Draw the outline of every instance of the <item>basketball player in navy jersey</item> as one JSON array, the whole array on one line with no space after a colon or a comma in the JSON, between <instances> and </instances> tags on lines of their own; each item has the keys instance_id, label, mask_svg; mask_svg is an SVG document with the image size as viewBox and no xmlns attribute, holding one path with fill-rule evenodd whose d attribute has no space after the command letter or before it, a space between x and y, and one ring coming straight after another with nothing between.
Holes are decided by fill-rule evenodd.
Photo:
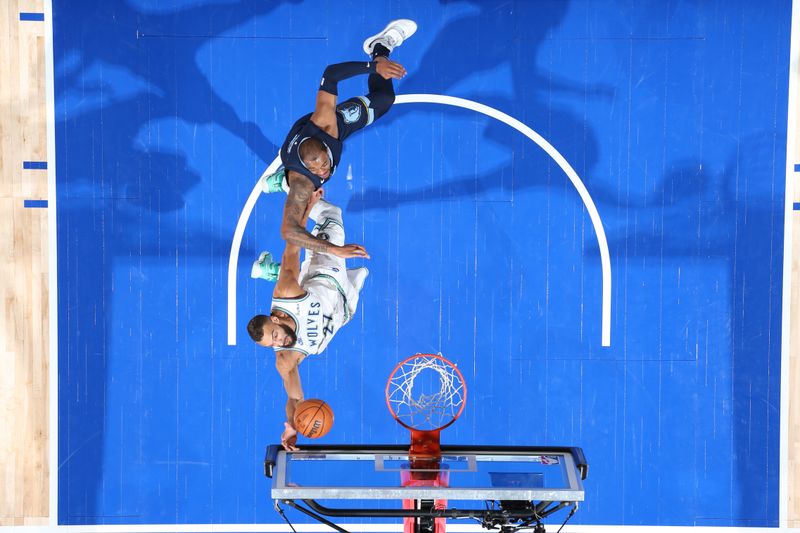
<instances>
[{"instance_id":1,"label":"basketball player in navy jersey","mask_svg":"<svg viewBox=\"0 0 800 533\"><path fill-rule=\"evenodd\" d=\"M277 282L274 289L270 315L257 315L250 320L247 327L249 336L259 345L274 348L276 355L276 367L282 379L288 398L286 406L286 420L281 441L287 450L296 449L297 432L293 425L295 408L304 398L297 366L308 356L318 354L325 350L333 337L355 314L360 291L368 274L366 267L347 270L344 258L308 249L302 266L299 261L300 247L287 241L278 272ZM316 223L311 234L313 238L329 242L334 246L343 246L345 237L341 209L321 199L322 193L321 189L312 193L301 221L304 228L308 217ZM271 279L262 263L255 262L253 270L262 269L264 279Z\"/></svg>"},{"instance_id":2,"label":"basketball player in navy jersey","mask_svg":"<svg viewBox=\"0 0 800 533\"><path fill-rule=\"evenodd\" d=\"M406 73L403 66L388 59L389 54L416 31L417 25L411 20L400 19L390 22L381 32L366 39L363 48L372 60L348 62L330 65L325 69L317 95L314 112L301 117L292 127L281 148L280 155L283 167L273 174L261 178L262 192L288 191L281 226L281 235L287 242L310 251L326 253L342 258L369 257L363 246L355 244L337 244L314 237L301 222L311 195L325 184L334 173L341 157L343 141L353 133L365 127L385 114L393 104L395 96L392 79L401 79ZM368 95L347 99L337 105L337 82L362 74L368 74Z\"/></svg>"}]
</instances>

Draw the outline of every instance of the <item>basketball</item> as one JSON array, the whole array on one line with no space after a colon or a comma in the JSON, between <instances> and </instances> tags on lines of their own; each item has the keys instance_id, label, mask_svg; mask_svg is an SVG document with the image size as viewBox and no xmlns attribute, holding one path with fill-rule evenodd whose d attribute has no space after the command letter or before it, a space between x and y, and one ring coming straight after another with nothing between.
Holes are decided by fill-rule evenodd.
<instances>
[{"instance_id":1,"label":"basketball","mask_svg":"<svg viewBox=\"0 0 800 533\"><path fill-rule=\"evenodd\" d=\"M299 403L296 408L294 416L294 425L298 432L308 438L319 438L327 434L333 426L334 416L331 408L325 401L318 399L310 399Z\"/></svg>"}]
</instances>

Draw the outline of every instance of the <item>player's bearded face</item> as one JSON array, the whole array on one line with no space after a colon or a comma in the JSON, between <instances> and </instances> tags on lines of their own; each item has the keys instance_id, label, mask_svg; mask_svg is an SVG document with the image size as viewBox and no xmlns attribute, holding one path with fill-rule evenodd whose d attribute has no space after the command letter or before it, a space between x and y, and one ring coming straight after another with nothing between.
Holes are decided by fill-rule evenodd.
<instances>
[{"instance_id":1,"label":"player's bearded face","mask_svg":"<svg viewBox=\"0 0 800 533\"><path fill-rule=\"evenodd\" d=\"M279 323L269 322L264 327L264 335L262 338L261 344L267 347L290 347L294 345L296 341L296 335L289 327Z\"/></svg>"}]
</instances>

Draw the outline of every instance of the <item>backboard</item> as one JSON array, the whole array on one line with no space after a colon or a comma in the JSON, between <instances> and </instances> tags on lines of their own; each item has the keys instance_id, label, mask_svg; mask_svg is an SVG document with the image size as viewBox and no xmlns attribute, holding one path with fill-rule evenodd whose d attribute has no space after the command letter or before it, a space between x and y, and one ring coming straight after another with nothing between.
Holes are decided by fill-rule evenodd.
<instances>
[{"instance_id":1,"label":"backboard","mask_svg":"<svg viewBox=\"0 0 800 533\"><path fill-rule=\"evenodd\" d=\"M298 452L288 452L278 445L268 446L265 462L265 474L272 479L271 497L277 502L285 503L319 519L318 515L341 516L477 518L486 526L500 526L509 531L516 529L511 523L540 524L541 519L565 507L575 508L585 498L582 482L587 474L588 467L581 448L559 447L442 446L439 457L422 459L410 457L408 445L320 446L305 446ZM409 501L436 502L436 505L416 505L409 509L387 509L386 500ZM355 506L355 500L376 500L371 508ZM315 500L327 500L324 506ZM300 501L308 507L300 508Z\"/></svg>"}]
</instances>

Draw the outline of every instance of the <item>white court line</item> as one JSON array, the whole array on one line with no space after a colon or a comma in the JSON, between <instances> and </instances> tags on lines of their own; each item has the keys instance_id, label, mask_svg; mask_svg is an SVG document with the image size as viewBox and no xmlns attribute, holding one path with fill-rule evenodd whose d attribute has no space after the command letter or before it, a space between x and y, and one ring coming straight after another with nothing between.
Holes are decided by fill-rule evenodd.
<instances>
[{"instance_id":1,"label":"white court line","mask_svg":"<svg viewBox=\"0 0 800 533\"><path fill-rule=\"evenodd\" d=\"M236 345L236 276L238 268L238 258L244 231L253 209L261 193L260 184L261 178L259 178L250 194L238 219L233 238L229 257L228 274L228 345ZM261 177L268 175L276 171L280 164L280 158L278 155L267 168Z\"/></svg>"},{"instance_id":2,"label":"white court line","mask_svg":"<svg viewBox=\"0 0 800 533\"><path fill-rule=\"evenodd\" d=\"M478 112L502 122L523 134L544 150L559 166L563 170L578 192L588 212L596 234L601 257L602 277L601 340L603 346L610 346L611 328L611 272L610 255L606 237L598 211L585 186L576 172L566 160L550 143L529 127L518 120L502 112L488 106L469 100L450 96L431 94L408 94L396 96L395 104L412 103L425 103L449 105ZM236 278L239 251L245 227L260 192L259 186L257 181L246 203L237 223L231 247L228 274L228 345L236 345ZM278 167L276 158L264 173L272 172Z\"/></svg>"},{"instance_id":3,"label":"white court line","mask_svg":"<svg viewBox=\"0 0 800 533\"><path fill-rule=\"evenodd\" d=\"M800 35L797 30L800 23L800 0L794 0L792 4L791 38L789 74L786 166L784 221L784 244L781 346L780 389L780 421L779 526L788 526L789 471L789 388L791 332L793 234L792 227L794 217L793 204L795 187L793 182L800 178L794 171L794 165L800 162L800 155L796 150L798 139L798 102L797 93L800 88L798 84L798 72L800 68ZM800 475L794 471L795 483Z\"/></svg>"},{"instance_id":4,"label":"white court line","mask_svg":"<svg viewBox=\"0 0 800 533\"><path fill-rule=\"evenodd\" d=\"M49 416L48 442L49 450L48 466L49 484L49 525L56 526L58 522L58 350L58 324L57 227L55 125L53 33L52 12L52 0L45 0L43 5L45 30L44 34L46 110L47 116L47 138L48 220L48 270L49 339L48 356L49 372L48 376Z\"/></svg>"}]
</instances>

